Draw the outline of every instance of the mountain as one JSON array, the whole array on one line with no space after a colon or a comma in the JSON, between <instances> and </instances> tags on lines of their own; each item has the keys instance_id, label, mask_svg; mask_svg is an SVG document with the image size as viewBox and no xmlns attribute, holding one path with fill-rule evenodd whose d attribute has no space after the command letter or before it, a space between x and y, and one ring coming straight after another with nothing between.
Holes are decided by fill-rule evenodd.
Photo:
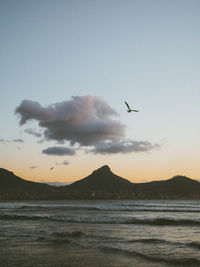
<instances>
[{"instance_id":1,"label":"mountain","mask_svg":"<svg viewBox=\"0 0 200 267\"><path fill-rule=\"evenodd\" d=\"M126 194L131 195L132 193L133 184L129 181L121 177L114 174L107 165L106 165L94 171L88 176L67 186L67 189L71 191L71 194L75 197L79 195L81 197L90 197L92 196L98 198L114 198L118 196L119 195L124 195L124 191Z\"/></svg>"},{"instance_id":2,"label":"mountain","mask_svg":"<svg viewBox=\"0 0 200 267\"><path fill-rule=\"evenodd\" d=\"M137 184L138 187L140 191L144 192L145 195L149 195L149 197L157 195L162 195L166 198L191 198L189 197L196 198L200 198L200 182L184 176L174 176L173 178L166 180L149 182L147 183L143 183Z\"/></svg>"},{"instance_id":3,"label":"mountain","mask_svg":"<svg viewBox=\"0 0 200 267\"><path fill-rule=\"evenodd\" d=\"M101 198L119 198L142 199L157 199L155 198L162 199L182 199L187 198L196 199L200 198L200 182L197 181L184 176L176 176L170 179L166 180L156 181L145 183L132 183L125 179L114 174L107 165L95 170L95 171L87 177L75 182L67 187L71 192L71 195L75 198L79 197L82 198L88 198L92 197Z\"/></svg>"},{"instance_id":4,"label":"mountain","mask_svg":"<svg viewBox=\"0 0 200 267\"><path fill-rule=\"evenodd\" d=\"M133 187L131 182L112 173L110 169L107 165L106 165L94 171L88 176L87 177L75 182L70 185L69 186L70 189L74 189L83 191L88 190L104 190L115 191L128 190Z\"/></svg>"},{"instance_id":5,"label":"mountain","mask_svg":"<svg viewBox=\"0 0 200 267\"><path fill-rule=\"evenodd\" d=\"M35 199L36 198L40 199L49 194L52 190L50 186L45 184L34 182L25 180L15 175L11 172L5 169L1 168L0 169L0 199L4 199L4 198L8 199L19 198L17 199L31 198Z\"/></svg>"},{"instance_id":6,"label":"mountain","mask_svg":"<svg viewBox=\"0 0 200 267\"><path fill-rule=\"evenodd\" d=\"M117 199L191 199L200 199L200 182L197 181L184 176L176 176L170 179L145 183L133 183L113 173L107 165L106 165L94 171L88 176L69 185L59 187L25 180L17 176L13 173L7 170L0 168L0 200L14 199Z\"/></svg>"}]
</instances>

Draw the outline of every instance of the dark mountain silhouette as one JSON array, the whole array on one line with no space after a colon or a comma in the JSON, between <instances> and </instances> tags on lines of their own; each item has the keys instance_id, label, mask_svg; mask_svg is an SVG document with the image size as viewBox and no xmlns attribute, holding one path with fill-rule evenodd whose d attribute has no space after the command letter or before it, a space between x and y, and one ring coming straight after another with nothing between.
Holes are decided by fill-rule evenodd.
<instances>
[{"instance_id":1,"label":"dark mountain silhouette","mask_svg":"<svg viewBox=\"0 0 200 267\"><path fill-rule=\"evenodd\" d=\"M15 175L11 172L0 168L0 199L66 199L111 199L115 198L138 199L200 199L200 182L197 181L184 176L176 176L170 179L145 183L132 183L125 179L114 174L107 165L106 165L94 171L87 177L73 183L74 184L58 187L49 185L25 180Z\"/></svg>"},{"instance_id":2,"label":"dark mountain silhouette","mask_svg":"<svg viewBox=\"0 0 200 267\"><path fill-rule=\"evenodd\" d=\"M133 187L131 182L112 173L110 169L107 165L105 165L100 168L94 171L88 176L87 177L75 182L67 187L71 188L69 189L74 189L82 191L88 190L86 191L93 190L108 190L113 192L124 190L131 190L129 189Z\"/></svg>"},{"instance_id":3,"label":"dark mountain silhouette","mask_svg":"<svg viewBox=\"0 0 200 267\"><path fill-rule=\"evenodd\" d=\"M179 176L174 176L173 178L166 180L156 181L145 183L143 183L137 184L138 188L146 194L154 196L160 194L164 195L165 197L174 198L187 198L191 196L191 197L200 198L200 182L184 176L181 176L177 175Z\"/></svg>"},{"instance_id":4,"label":"dark mountain silhouette","mask_svg":"<svg viewBox=\"0 0 200 267\"><path fill-rule=\"evenodd\" d=\"M37 198L44 198L44 196L48 193L52 191L51 187L48 185L40 183L25 180L15 175L14 174L14 173L9 171L5 169L0 168L0 199L2 199L2 196L9 198L14 198L16 197L20 199L21 198L32 198L30 197Z\"/></svg>"},{"instance_id":5,"label":"dark mountain silhouette","mask_svg":"<svg viewBox=\"0 0 200 267\"><path fill-rule=\"evenodd\" d=\"M180 198L178 199L187 198L200 198L200 182L183 176L176 176L168 180L155 181L146 183L133 183L112 173L109 167L105 165L92 173L92 174L83 179L79 180L68 186L68 190L70 190L74 193L74 197L80 196L83 197L84 195L89 197L93 195L98 198L104 198L102 197L113 198L156 198Z\"/></svg>"}]
</instances>

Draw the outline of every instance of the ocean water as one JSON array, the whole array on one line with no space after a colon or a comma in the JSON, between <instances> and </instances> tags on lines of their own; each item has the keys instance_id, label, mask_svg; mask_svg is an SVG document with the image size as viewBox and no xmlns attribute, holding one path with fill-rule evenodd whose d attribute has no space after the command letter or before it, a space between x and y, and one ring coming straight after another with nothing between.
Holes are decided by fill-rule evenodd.
<instances>
[{"instance_id":1,"label":"ocean water","mask_svg":"<svg viewBox=\"0 0 200 267\"><path fill-rule=\"evenodd\" d=\"M120 266L163 266L200 266L200 201L150 200L89 200L85 201L30 201L0 202L0 266L41 267L76 266L107 267Z\"/></svg>"}]
</instances>

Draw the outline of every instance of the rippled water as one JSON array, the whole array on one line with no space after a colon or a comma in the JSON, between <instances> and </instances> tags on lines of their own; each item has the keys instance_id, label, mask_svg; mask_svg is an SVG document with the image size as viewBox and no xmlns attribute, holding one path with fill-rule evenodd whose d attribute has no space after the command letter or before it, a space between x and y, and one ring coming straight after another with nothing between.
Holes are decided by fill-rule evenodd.
<instances>
[{"instance_id":1,"label":"rippled water","mask_svg":"<svg viewBox=\"0 0 200 267\"><path fill-rule=\"evenodd\" d=\"M0 258L1 266L53 266L90 266L94 267L101 266L200 266L200 201L138 200L116 200L110 201L101 200L95 201L42 201L10 202L0 202Z\"/></svg>"}]
</instances>

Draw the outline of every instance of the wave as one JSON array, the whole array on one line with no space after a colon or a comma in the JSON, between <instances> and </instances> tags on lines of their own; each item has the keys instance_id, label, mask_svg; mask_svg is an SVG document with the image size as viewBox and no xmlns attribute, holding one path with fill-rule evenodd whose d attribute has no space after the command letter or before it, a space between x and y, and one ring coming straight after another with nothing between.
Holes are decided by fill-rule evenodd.
<instances>
[{"instance_id":1,"label":"wave","mask_svg":"<svg viewBox=\"0 0 200 267\"><path fill-rule=\"evenodd\" d=\"M198 226L200 225L200 221L196 220L184 219L174 219L160 218L156 218L156 219L138 220L132 222L134 225L134 223L155 225L158 226L190 226Z\"/></svg>"},{"instance_id":2,"label":"wave","mask_svg":"<svg viewBox=\"0 0 200 267\"><path fill-rule=\"evenodd\" d=\"M199 250L200 246L200 242L191 242L186 244L191 247L198 248Z\"/></svg>"},{"instance_id":3,"label":"wave","mask_svg":"<svg viewBox=\"0 0 200 267\"><path fill-rule=\"evenodd\" d=\"M37 210L64 210L68 211L69 209L69 211L76 210L91 210L95 209L91 207L73 206L60 206L54 205L50 206L44 205L31 206L27 205L23 205L23 206L18 207L18 209L23 210L35 211L35 210L39 211Z\"/></svg>"},{"instance_id":4,"label":"wave","mask_svg":"<svg viewBox=\"0 0 200 267\"><path fill-rule=\"evenodd\" d=\"M71 244L75 242L73 242L69 239L65 238L61 239L51 239L50 242L57 244Z\"/></svg>"},{"instance_id":5,"label":"wave","mask_svg":"<svg viewBox=\"0 0 200 267\"><path fill-rule=\"evenodd\" d=\"M166 243L173 243L166 240L162 239L148 238L150 239L141 238L139 239L135 239L126 241L129 243L155 243L153 244L158 243L163 243L161 244Z\"/></svg>"},{"instance_id":6,"label":"wave","mask_svg":"<svg viewBox=\"0 0 200 267\"><path fill-rule=\"evenodd\" d=\"M128 240L126 238L103 235L86 234L87 237L105 241L106 239L106 242L112 242L129 243L136 243L157 244L161 244L178 245L176 244L180 245L180 243L166 240L165 239L149 238L140 238Z\"/></svg>"},{"instance_id":7,"label":"wave","mask_svg":"<svg viewBox=\"0 0 200 267\"><path fill-rule=\"evenodd\" d=\"M149 238L137 238L139 239L134 239L126 241L128 243L135 243L152 244L162 244L178 246L180 247L180 246L184 247L185 246L192 246L192 244L188 243L184 243L173 241L165 240L165 239ZM195 246L196 245L196 247L200 244L195 244L194 244L194 248ZM190 243L195 243L196 242L192 242Z\"/></svg>"},{"instance_id":8,"label":"wave","mask_svg":"<svg viewBox=\"0 0 200 267\"><path fill-rule=\"evenodd\" d=\"M127 256L143 258L145 260L149 260L153 262L161 262L179 265L182 266L188 266L193 265L191 266L198 265L199 267L200 262L198 259L194 258L182 258L184 257L178 258L174 258L166 257L168 258L155 256L145 254L137 251L132 251L119 248L115 248L107 246L104 246L100 248L103 252L110 253L115 253L120 254L118 253L124 254Z\"/></svg>"},{"instance_id":9,"label":"wave","mask_svg":"<svg viewBox=\"0 0 200 267\"><path fill-rule=\"evenodd\" d=\"M83 235L83 232L79 231L75 231L71 232L53 232L52 235L59 238L68 237L75 238L79 237Z\"/></svg>"},{"instance_id":10,"label":"wave","mask_svg":"<svg viewBox=\"0 0 200 267\"><path fill-rule=\"evenodd\" d=\"M145 207L145 206L141 208L141 207L136 205L128 206L81 206L83 205L77 206L50 206L45 206L47 205L41 206L42 205L36 206L30 206L24 205L17 208L18 209L23 209L31 211L40 210L64 210L69 211L78 210L82 210L107 211L114 211L133 212L139 212L137 211L144 212L183 212L196 213L200 213L200 209L198 208L183 208L177 207L179 208L173 208L167 207L165 208L149 206Z\"/></svg>"},{"instance_id":11,"label":"wave","mask_svg":"<svg viewBox=\"0 0 200 267\"><path fill-rule=\"evenodd\" d=\"M59 239L60 238L55 238L51 239L53 238L49 238L42 236L41 236L37 238L36 241L47 242L57 244L72 244L73 242L73 241L67 238L63 238Z\"/></svg>"},{"instance_id":12,"label":"wave","mask_svg":"<svg viewBox=\"0 0 200 267\"><path fill-rule=\"evenodd\" d=\"M59 217L55 218L54 219L54 220L61 221L63 221L75 223L91 223L118 224L139 224L143 225L148 224L146 225L165 226L198 226L200 225L200 221L196 220L189 220L183 219L178 220L161 218L151 219L141 219L126 217L77 217L70 218L68 217L63 217L57 218Z\"/></svg>"},{"instance_id":13,"label":"wave","mask_svg":"<svg viewBox=\"0 0 200 267\"><path fill-rule=\"evenodd\" d=\"M71 232L54 232L50 235L52 236L41 236L36 239L36 241L47 242L55 244L78 244L73 241L74 238L77 238L83 235L84 233L80 231L75 231Z\"/></svg>"},{"instance_id":14,"label":"wave","mask_svg":"<svg viewBox=\"0 0 200 267\"><path fill-rule=\"evenodd\" d=\"M171 201L166 203L157 203L153 202L149 203L127 203L127 205L132 206L138 206L155 207L162 207L160 208L165 207L173 208L175 207L180 208L184 207L191 208L196 208L196 204L198 204L199 206L200 203L193 203L189 204L188 201L186 203L184 200L180 201L184 203L177 202L171 203L169 203L172 201L168 200Z\"/></svg>"},{"instance_id":15,"label":"wave","mask_svg":"<svg viewBox=\"0 0 200 267\"><path fill-rule=\"evenodd\" d=\"M176 203L172 204L172 203L130 203L131 202L125 203L96 203L57 203L53 202L49 203L26 203L23 202L19 203L0 203L0 210L19 210L17 209L24 210L34 211L45 210L63 210L63 211L83 210L106 211L113 211L136 212L140 211L149 212L189 212L200 213L200 206L192 204L192 205Z\"/></svg>"},{"instance_id":16,"label":"wave","mask_svg":"<svg viewBox=\"0 0 200 267\"><path fill-rule=\"evenodd\" d=\"M91 208L91 210L104 211L121 211L136 212L140 211L149 212L185 212L200 213L200 209L185 209L187 208L181 209L173 209L167 208L163 209L159 208L148 208L150 207L145 208L141 208L135 207L136 208L128 207L118 207L114 208L104 207L94 207L96 208Z\"/></svg>"},{"instance_id":17,"label":"wave","mask_svg":"<svg viewBox=\"0 0 200 267\"><path fill-rule=\"evenodd\" d=\"M44 220L49 219L49 217L43 216L34 216L18 215L0 215L0 220L9 220L7 221L14 220Z\"/></svg>"},{"instance_id":18,"label":"wave","mask_svg":"<svg viewBox=\"0 0 200 267\"><path fill-rule=\"evenodd\" d=\"M145 219L141 219L130 217L98 217L81 217L77 216L73 217L43 216L37 216L17 215L0 215L0 220L47 220L63 222L78 223L82 223L103 224L136 224L145 225L166 226L200 226L200 220L184 219L173 219L165 218Z\"/></svg>"}]
</instances>

